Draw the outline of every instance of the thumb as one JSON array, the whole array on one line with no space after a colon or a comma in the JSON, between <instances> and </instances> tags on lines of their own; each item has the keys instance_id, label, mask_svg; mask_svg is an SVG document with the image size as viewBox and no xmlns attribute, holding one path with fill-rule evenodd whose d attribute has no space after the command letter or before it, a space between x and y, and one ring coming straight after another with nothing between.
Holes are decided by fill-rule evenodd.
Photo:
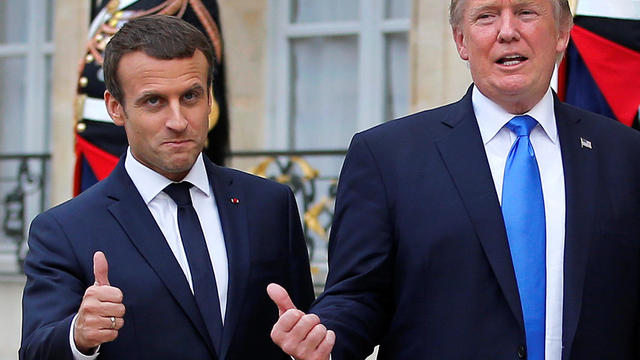
<instances>
[{"instance_id":1,"label":"thumb","mask_svg":"<svg viewBox=\"0 0 640 360\"><path fill-rule=\"evenodd\" d=\"M279 312L279 317L285 312L290 309L296 309L296 308L288 294L286 290L282 286L272 283L267 286L267 292L272 301L277 305Z\"/></svg>"},{"instance_id":2,"label":"thumb","mask_svg":"<svg viewBox=\"0 0 640 360\"><path fill-rule=\"evenodd\" d=\"M109 286L108 273L108 263L106 258L103 252L99 251L94 253L93 262L94 271L95 285L102 286Z\"/></svg>"}]
</instances>

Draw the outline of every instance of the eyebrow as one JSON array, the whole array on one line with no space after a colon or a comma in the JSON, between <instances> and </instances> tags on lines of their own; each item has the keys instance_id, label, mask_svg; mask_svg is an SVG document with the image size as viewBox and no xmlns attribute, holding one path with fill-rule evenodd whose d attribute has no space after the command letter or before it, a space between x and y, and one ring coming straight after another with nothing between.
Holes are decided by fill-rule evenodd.
<instances>
[{"instance_id":1,"label":"eyebrow","mask_svg":"<svg viewBox=\"0 0 640 360\"><path fill-rule=\"evenodd\" d=\"M189 88L185 91L184 90L183 94L188 92L195 91L204 92L204 89L201 84L195 84Z\"/></svg>"},{"instance_id":2,"label":"eyebrow","mask_svg":"<svg viewBox=\"0 0 640 360\"><path fill-rule=\"evenodd\" d=\"M470 9L469 12L469 16L472 18L478 14L483 12L489 10L495 9L501 7L494 1L487 1L485 3ZM530 0L513 0L513 7L517 9L524 7L538 5L534 1Z\"/></svg>"},{"instance_id":3,"label":"eyebrow","mask_svg":"<svg viewBox=\"0 0 640 360\"><path fill-rule=\"evenodd\" d=\"M156 96L161 98L165 97L161 94L155 91L144 91L139 97L135 99L134 104L140 104L146 99L150 97ZM189 88L182 92L182 94L185 94L189 92L195 91L200 92L204 92L204 88L199 84L194 84Z\"/></svg>"},{"instance_id":4,"label":"eyebrow","mask_svg":"<svg viewBox=\"0 0 640 360\"><path fill-rule=\"evenodd\" d=\"M150 97L156 96L158 97L162 97L160 94L154 91L144 91L141 95L134 100L134 104L140 104L144 102L144 100Z\"/></svg>"}]
</instances>

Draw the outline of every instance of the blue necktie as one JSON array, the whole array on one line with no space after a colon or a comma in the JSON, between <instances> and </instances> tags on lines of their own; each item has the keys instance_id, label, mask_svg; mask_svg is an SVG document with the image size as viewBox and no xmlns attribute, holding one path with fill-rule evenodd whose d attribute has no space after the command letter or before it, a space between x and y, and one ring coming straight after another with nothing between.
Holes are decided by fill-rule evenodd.
<instances>
[{"instance_id":1,"label":"blue necktie","mask_svg":"<svg viewBox=\"0 0 640 360\"><path fill-rule=\"evenodd\" d=\"M534 151L529 138L531 130L537 125L537 121L529 115L513 117L505 126L518 136L508 155L505 168L502 195L502 210L522 307L525 327L527 351L527 358L533 360L544 360L545 348L545 311L546 289L546 232L544 203L539 170Z\"/></svg>"},{"instance_id":2,"label":"blue necktie","mask_svg":"<svg viewBox=\"0 0 640 360\"><path fill-rule=\"evenodd\" d=\"M185 182L169 184L164 190L174 201L178 207L178 224L180 234L187 258L191 275L195 300L206 325L214 346L218 349L222 336L222 320L215 277L201 225L191 201L189 190L192 184Z\"/></svg>"}]
</instances>

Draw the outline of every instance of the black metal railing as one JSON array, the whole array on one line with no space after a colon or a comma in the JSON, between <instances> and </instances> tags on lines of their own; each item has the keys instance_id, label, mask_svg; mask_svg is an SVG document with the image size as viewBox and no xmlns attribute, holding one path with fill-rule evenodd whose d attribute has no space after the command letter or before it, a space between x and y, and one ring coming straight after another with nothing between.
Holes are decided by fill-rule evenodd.
<instances>
[{"instance_id":1,"label":"black metal railing","mask_svg":"<svg viewBox=\"0 0 640 360\"><path fill-rule=\"evenodd\" d=\"M26 240L29 223L33 217L44 210L47 205L48 198L47 187L50 154L0 154L0 219L2 226L0 232L0 273L18 273L22 272L23 261L27 251Z\"/></svg>"}]
</instances>

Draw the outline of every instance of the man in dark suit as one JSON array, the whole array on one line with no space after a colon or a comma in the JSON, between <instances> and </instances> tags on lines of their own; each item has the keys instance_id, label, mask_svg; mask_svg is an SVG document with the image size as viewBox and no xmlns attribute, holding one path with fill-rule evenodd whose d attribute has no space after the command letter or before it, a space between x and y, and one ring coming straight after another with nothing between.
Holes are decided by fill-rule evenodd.
<instances>
[{"instance_id":1,"label":"man in dark suit","mask_svg":"<svg viewBox=\"0 0 640 360\"><path fill-rule=\"evenodd\" d=\"M272 339L296 358L309 359L363 359L380 343L378 359L640 359L640 134L619 123L559 102L549 86L554 67L567 45L572 19L567 0L452 0L451 23L459 55L468 62L474 84L460 101L373 128L354 137L342 170L329 249L329 273L325 291L315 302L309 315L295 309L282 288L272 283L267 290L282 314L272 331Z\"/></svg>"},{"instance_id":2,"label":"man in dark suit","mask_svg":"<svg viewBox=\"0 0 640 360\"><path fill-rule=\"evenodd\" d=\"M104 65L107 88L105 99L107 109L116 124L125 127L130 147L110 176L76 198L38 216L32 223L29 239L30 250L25 263L27 279L23 300L23 332L20 359L288 359L286 355L270 341L269 332L278 315L263 289L271 281L282 281L292 288L296 304L307 309L313 299L307 252L301 229L295 198L286 186L212 164L202 153L207 136L211 96L213 57L211 45L198 29L179 19L161 15L130 20L107 45Z\"/></svg>"}]
</instances>

